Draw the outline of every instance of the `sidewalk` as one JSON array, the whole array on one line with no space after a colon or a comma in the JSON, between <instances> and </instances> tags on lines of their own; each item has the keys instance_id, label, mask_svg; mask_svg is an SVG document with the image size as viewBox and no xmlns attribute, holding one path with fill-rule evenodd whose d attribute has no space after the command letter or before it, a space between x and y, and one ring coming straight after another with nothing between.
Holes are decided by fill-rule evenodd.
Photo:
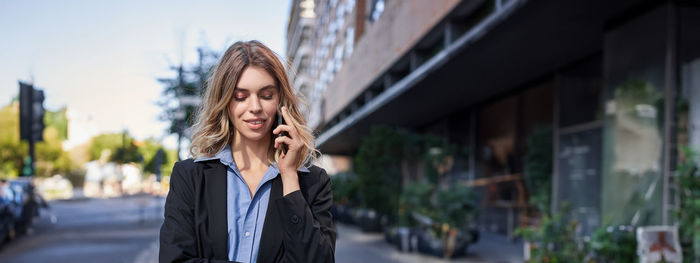
<instances>
[{"instance_id":1,"label":"sidewalk","mask_svg":"<svg viewBox=\"0 0 700 263\"><path fill-rule=\"evenodd\" d=\"M383 233L364 233L355 227L339 224L337 226L338 236L336 242L336 251L335 255L337 263L382 262L391 263L480 263L523 262L522 255L522 243L509 243L504 236L483 231L479 241L469 248L469 255L449 261L416 253L401 253L394 247L384 241ZM158 243L156 239L152 244L141 252L137 257L136 263L157 262Z\"/></svg>"},{"instance_id":2,"label":"sidewalk","mask_svg":"<svg viewBox=\"0 0 700 263\"><path fill-rule=\"evenodd\" d=\"M339 224L337 226L338 235L336 243L336 262L341 263L370 262L384 262L393 263L404 262L408 263L455 262L459 263L466 262L522 262L522 243L509 243L505 236L482 231L479 241L468 248L469 254L465 257L457 258L449 261L434 257L415 253L401 253L393 246L385 242L382 233L364 233L355 227Z\"/></svg>"}]
</instances>

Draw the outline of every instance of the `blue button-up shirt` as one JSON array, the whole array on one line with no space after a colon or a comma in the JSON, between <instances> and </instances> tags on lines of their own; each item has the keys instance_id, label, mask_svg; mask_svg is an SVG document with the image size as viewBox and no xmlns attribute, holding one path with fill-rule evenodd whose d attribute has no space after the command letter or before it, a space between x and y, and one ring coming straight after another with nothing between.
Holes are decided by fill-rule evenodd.
<instances>
[{"instance_id":1,"label":"blue button-up shirt","mask_svg":"<svg viewBox=\"0 0 700 263\"><path fill-rule=\"evenodd\" d=\"M256 262L258 254L261 236L268 206L271 186L270 181L279 175L279 171L276 164L270 165L255 191L252 197L247 185L236 165L233 159L230 146L227 146L213 157L197 158L195 162L217 159L227 167L227 214L228 236L228 259L232 261L245 262ZM298 171L308 172L308 169L302 166Z\"/></svg>"}]
</instances>

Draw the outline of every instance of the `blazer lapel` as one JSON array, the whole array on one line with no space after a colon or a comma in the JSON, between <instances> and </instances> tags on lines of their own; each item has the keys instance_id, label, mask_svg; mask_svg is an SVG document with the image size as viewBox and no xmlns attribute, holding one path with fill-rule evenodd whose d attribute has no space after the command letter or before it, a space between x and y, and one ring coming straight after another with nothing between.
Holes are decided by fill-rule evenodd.
<instances>
[{"instance_id":1,"label":"blazer lapel","mask_svg":"<svg viewBox=\"0 0 700 263\"><path fill-rule=\"evenodd\" d=\"M278 176L271 181L271 187L268 206L266 212L266 216L261 237L260 245L258 253L258 262L273 262L280 251L280 246L282 245L283 231L281 222L279 212L276 208L275 202L280 198L282 198L282 185L281 178Z\"/></svg>"},{"instance_id":2,"label":"blazer lapel","mask_svg":"<svg viewBox=\"0 0 700 263\"><path fill-rule=\"evenodd\" d=\"M226 166L214 163L209 165L205 168L203 182L204 186L204 203L207 208L208 220L208 235L212 238L211 242L214 255L214 258L223 259L228 259L227 247L228 241L227 208L227 175Z\"/></svg>"}]
</instances>

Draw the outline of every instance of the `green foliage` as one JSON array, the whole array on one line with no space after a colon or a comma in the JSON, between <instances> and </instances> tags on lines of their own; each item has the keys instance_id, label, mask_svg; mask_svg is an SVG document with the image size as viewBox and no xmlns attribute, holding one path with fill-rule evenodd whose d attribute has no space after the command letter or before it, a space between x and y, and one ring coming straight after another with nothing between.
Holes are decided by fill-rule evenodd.
<instances>
[{"instance_id":1,"label":"green foliage","mask_svg":"<svg viewBox=\"0 0 700 263\"><path fill-rule=\"evenodd\" d=\"M358 203L358 183L357 176L347 173L341 173L331 176L333 192L334 203L341 205L353 205Z\"/></svg>"},{"instance_id":2,"label":"green foliage","mask_svg":"<svg viewBox=\"0 0 700 263\"><path fill-rule=\"evenodd\" d=\"M403 146L404 142L402 135L390 127L384 126L376 126L371 129L370 134L362 139L358 152L354 159L354 165L358 180L359 193L361 197L361 206L373 209L385 215L394 215L397 210L398 204L398 198L401 187L401 173L400 164L404 150Z\"/></svg>"},{"instance_id":3,"label":"green foliage","mask_svg":"<svg viewBox=\"0 0 700 263\"><path fill-rule=\"evenodd\" d=\"M56 130L56 138L61 141L67 140L68 136L68 126L67 109L68 108L64 107L57 111L45 111L44 121L46 128L51 127Z\"/></svg>"},{"instance_id":4,"label":"green foliage","mask_svg":"<svg viewBox=\"0 0 700 263\"><path fill-rule=\"evenodd\" d=\"M445 258L450 258L455 251L458 240L470 235L467 227L469 222L475 215L474 195L472 189L462 184L451 184L446 187L441 187L437 184L426 182L421 183L417 182L412 182L405 186L401 198L399 213L399 224L406 226L416 226L415 218L411 215L419 214L432 220L432 225L426 226L431 236L440 238Z\"/></svg>"},{"instance_id":5,"label":"green foliage","mask_svg":"<svg viewBox=\"0 0 700 263\"><path fill-rule=\"evenodd\" d=\"M426 182L409 182L404 186L399 200L398 223L401 226L414 226L415 223L411 215L412 212L414 212L426 215L432 214L431 208L432 208L430 196L434 189L434 185Z\"/></svg>"},{"instance_id":6,"label":"green foliage","mask_svg":"<svg viewBox=\"0 0 700 263\"><path fill-rule=\"evenodd\" d=\"M97 160L101 158L104 151L104 154L112 155L115 150L122 145L123 142L122 133L107 133L103 134L100 134L92 138L90 144L88 148L89 156L89 160Z\"/></svg>"},{"instance_id":7,"label":"green foliage","mask_svg":"<svg viewBox=\"0 0 700 263\"><path fill-rule=\"evenodd\" d=\"M140 162L142 159L137 146L134 143L134 139L125 131L122 133L117 133L101 134L93 137L89 148L90 160L96 160L102 158L104 153L109 159L107 160L119 163Z\"/></svg>"},{"instance_id":8,"label":"green foliage","mask_svg":"<svg viewBox=\"0 0 700 263\"><path fill-rule=\"evenodd\" d=\"M474 196L470 188L461 184L448 184L443 177L450 169L450 159L458 148L437 136L411 133L386 126L373 126L369 135L363 138L353 162L357 176L357 187L362 205L388 215L395 215L400 226L413 226L417 224L413 215L419 214L431 219L434 224L429 227L437 237L449 236L448 240L454 241L458 231L462 231L475 213ZM405 160L424 163L424 180L416 182L407 182L402 186L401 162ZM343 193L335 197L343 202L342 197L350 195ZM341 191L351 191L342 188Z\"/></svg>"},{"instance_id":9,"label":"green foliage","mask_svg":"<svg viewBox=\"0 0 700 263\"><path fill-rule=\"evenodd\" d=\"M627 107L633 107L638 104L643 104L656 105L658 101L663 97L656 91L651 83L647 81L637 79L633 79L625 82L615 89L615 93L614 95L617 102L621 104L620 106Z\"/></svg>"},{"instance_id":10,"label":"green foliage","mask_svg":"<svg viewBox=\"0 0 700 263\"><path fill-rule=\"evenodd\" d=\"M66 175L77 172L77 168L74 164L68 152L64 151L62 145L63 141L60 137L60 131L55 126L47 126L44 131L43 137L44 141L36 143L36 158L37 158L35 166L37 176L49 177L55 174L61 174Z\"/></svg>"},{"instance_id":11,"label":"green foliage","mask_svg":"<svg viewBox=\"0 0 700 263\"><path fill-rule=\"evenodd\" d=\"M597 259L601 262L614 262L618 263L633 262L636 257L636 252L637 244L634 229L630 227L620 227L604 226L596 229L592 235L589 244L590 249L595 253Z\"/></svg>"},{"instance_id":12,"label":"green foliage","mask_svg":"<svg viewBox=\"0 0 700 263\"><path fill-rule=\"evenodd\" d=\"M553 155L552 148L553 134L551 126L545 126L537 129L526 139L527 148L524 160L524 181L530 194L529 203L537 208L540 212L547 213L549 210L550 199L552 186L552 166Z\"/></svg>"},{"instance_id":13,"label":"green foliage","mask_svg":"<svg viewBox=\"0 0 700 263\"><path fill-rule=\"evenodd\" d=\"M176 149L168 149L164 152L166 153L166 158L163 158L167 160L162 168L161 172L163 176L164 177L168 177L171 175L173 166L178 159L177 153L178 154Z\"/></svg>"},{"instance_id":14,"label":"green foliage","mask_svg":"<svg viewBox=\"0 0 700 263\"><path fill-rule=\"evenodd\" d=\"M410 182L404 186L400 199L399 212L399 225L406 226L415 226L416 224L411 214L416 213L423 215L434 221L434 227L437 229L436 236L440 236L449 230L462 229L475 215L476 208L474 203L475 197L471 188L460 184L451 184L447 187L441 188L434 184L427 182Z\"/></svg>"},{"instance_id":15,"label":"green foliage","mask_svg":"<svg viewBox=\"0 0 700 263\"><path fill-rule=\"evenodd\" d=\"M124 147L120 147L116 149L116 150L112 156L111 161L115 162L119 164L129 163L136 162L141 162L142 158L139 153L138 148L135 144L131 143L127 143Z\"/></svg>"},{"instance_id":16,"label":"green foliage","mask_svg":"<svg viewBox=\"0 0 700 263\"><path fill-rule=\"evenodd\" d=\"M574 220L566 220L565 215L568 215L570 210L569 205L564 204L560 212L553 215L545 214L542 218L539 226L535 226L522 228L518 228L515 233L533 245L530 250L531 262L585 262L586 251L583 245L576 239L576 229L578 226L578 222Z\"/></svg>"},{"instance_id":17,"label":"green foliage","mask_svg":"<svg viewBox=\"0 0 700 263\"><path fill-rule=\"evenodd\" d=\"M156 155L159 150L163 150L163 156L161 160L161 168L160 166L161 175L165 165L169 163L167 155L161 143L152 138L143 141L138 150L139 154L141 155L144 161L144 172L155 173L156 171L155 167Z\"/></svg>"},{"instance_id":18,"label":"green foliage","mask_svg":"<svg viewBox=\"0 0 700 263\"><path fill-rule=\"evenodd\" d=\"M15 178L19 175L23 165L23 160L28 152L28 147L26 142L20 141L19 126L19 105L16 101L0 109L0 179L6 179Z\"/></svg>"},{"instance_id":19,"label":"green foliage","mask_svg":"<svg viewBox=\"0 0 700 263\"><path fill-rule=\"evenodd\" d=\"M35 143L36 154L35 167L37 176L50 176L56 174L64 174L77 173L76 168L69 155L62 147L62 143L67 136L67 126L66 107L56 111L51 111L47 110L45 113L45 128L43 134L43 141ZM25 141L20 141L19 128L19 105L16 101L0 109L0 178L7 179L14 178L20 175L20 172L23 167L23 161L28 154L28 145Z\"/></svg>"},{"instance_id":20,"label":"green foliage","mask_svg":"<svg viewBox=\"0 0 700 263\"><path fill-rule=\"evenodd\" d=\"M434 195L432 204L435 210L434 220L443 224L447 224L451 230L452 229L462 228L474 214L475 208L474 202L475 196L470 188L461 184L450 184L449 186L443 189L439 189Z\"/></svg>"},{"instance_id":21,"label":"green foliage","mask_svg":"<svg viewBox=\"0 0 700 263\"><path fill-rule=\"evenodd\" d=\"M162 92L162 100L156 103L163 109L160 119L164 121L169 121L170 125L168 129L169 133L176 133L184 131L185 128L193 125L196 116L197 106L191 105L182 107L172 101L177 101L177 97L188 96L199 97L204 90L207 78L215 67L220 56L217 52L211 50L207 47L198 47L197 51L199 55L199 64L191 67L182 67L176 68L178 76L174 78L162 78L157 80L165 86ZM184 119L178 119L176 116L178 111L184 111Z\"/></svg>"},{"instance_id":22,"label":"green foliage","mask_svg":"<svg viewBox=\"0 0 700 263\"><path fill-rule=\"evenodd\" d=\"M678 219L679 227L679 236L682 246L684 262L697 262L700 258L700 172L697 165L700 164L700 155L696 149L686 146L682 148L684 154L677 166L677 174L676 178L678 185L678 190L680 197L680 205L678 210L674 211L674 216Z\"/></svg>"},{"instance_id":23,"label":"green foliage","mask_svg":"<svg viewBox=\"0 0 700 263\"><path fill-rule=\"evenodd\" d=\"M412 137L415 143L419 143L423 146L418 150L424 154L420 156L425 165L424 173L429 181L434 184L438 184L442 182L442 175L446 172L448 157L454 155L457 149L454 145L448 143L439 137L431 134L427 134L417 137Z\"/></svg>"},{"instance_id":24,"label":"green foliage","mask_svg":"<svg viewBox=\"0 0 700 263\"><path fill-rule=\"evenodd\" d=\"M170 125L168 129L169 133L176 133L182 129L191 126L195 120L196 107L192 106L185 106L183 110L185 114L184 120L179 120L175 117L177 112L181 109L179 107L173 107L170 101L177 100L177 96L200 96L197 93L198 87L196 82L183 82L182 87L176 79L167 79L160 82L166 86L163 92L163 97L168 98L170 100L161 101L159 104L164 110L160 118L161 120L170 121Z\"/></svg>"}]
</instances>

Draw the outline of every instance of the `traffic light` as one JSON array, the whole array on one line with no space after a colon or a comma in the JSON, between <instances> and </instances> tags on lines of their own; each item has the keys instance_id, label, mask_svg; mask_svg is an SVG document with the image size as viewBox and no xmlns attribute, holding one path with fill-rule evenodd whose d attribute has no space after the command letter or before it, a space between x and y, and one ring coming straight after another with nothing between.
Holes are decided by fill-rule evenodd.
<instances>
[{"instance_id":1,"label":"traffic light","mask_svg":"<svg viewBox=\"0 0 700 263\"><path fill-rule=\"evenodd\" d=\"M44 108L43 104L44 100L44 94L42 90L38 90L33 87L33 85L19 82L20 88L20 139L28 141L29 147L29 155L25 160L25 167L22 172L23 176L31 176L35 175L35 155L34 146L35 142L42 141L43 139L44 121Z\"/></svg>"},{"instance_id":2,"label":"traffic light","mask_svg":"<svg viewBox=\"0 0 700 263\"><path fill-rule=\"evenodd\" d=\"M34 92L32 102L33 111L32 122L32 135L35 141L43 141L43 131L45 127L44 120L45 111L44 108L44 94L43 90L34 89Z\"/></svg>"},{"instance_id":3,"label":"traffic light","mask_svg":"<svg viewBox=\"0 0 700 263\"><path fill-rule=\"evenodd\" d=\"M43 140L44 120L44 108L43 104L44 100L44 94L42 90L35 89L32 85L19 82L20 88L20 139L34 142Z\"/></svg>"}]
</instances>

